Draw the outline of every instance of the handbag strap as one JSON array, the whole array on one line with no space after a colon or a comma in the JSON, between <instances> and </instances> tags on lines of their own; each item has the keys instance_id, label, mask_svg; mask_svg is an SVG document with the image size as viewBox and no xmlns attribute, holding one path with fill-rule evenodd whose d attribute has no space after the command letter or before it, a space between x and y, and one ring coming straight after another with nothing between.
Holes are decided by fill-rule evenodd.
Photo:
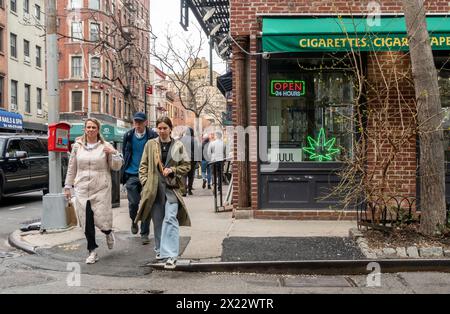
<instances>
[{"instance_id":1,"label":"handbag strap","mask_svg":"<svg viewBox=\"0 0 450 314\"><path fill-rule=\"evenodd\" d=\"M161 160L160 145L158 141L157 143L156 152L156 156L155 156L157 164L162 175L164 168L164 167Z\"/></svg>"}]
</instances>

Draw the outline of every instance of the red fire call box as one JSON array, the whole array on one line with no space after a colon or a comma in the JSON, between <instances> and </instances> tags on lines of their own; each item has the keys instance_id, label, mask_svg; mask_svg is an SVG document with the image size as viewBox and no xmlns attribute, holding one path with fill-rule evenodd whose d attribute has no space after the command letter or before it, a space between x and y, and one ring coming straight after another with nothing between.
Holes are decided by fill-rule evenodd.
<instances>
[{"instance_id":1,"label":"red fire call box","mask_svg":"<svg viewBox=\"0 0 450 314\"><path fill-rule=\"evenodd\" d=\"M49 133L48 140L48 151L61 152L68 152L69 150L70 128L70 124L63 122L58 123L53 123L48 126Z\"/></svg>"}]
</instances>

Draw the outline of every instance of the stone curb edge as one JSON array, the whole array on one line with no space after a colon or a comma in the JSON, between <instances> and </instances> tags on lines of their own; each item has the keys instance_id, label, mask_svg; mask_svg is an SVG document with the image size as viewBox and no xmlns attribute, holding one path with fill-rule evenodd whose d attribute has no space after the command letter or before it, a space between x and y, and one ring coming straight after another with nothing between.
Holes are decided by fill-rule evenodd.
<instances>
[{"instance_id":1,"label":"stone curb edge","mask_svg":"<svg viewBox=\"0 0 450 314\"><path fill-rule=\"evenodd\" d=\"M17 248L26 252L30 254L36 254L36 249L37 247L30 244L22 239L20 230L15 231L9 235L8 239L8 243L13 247Z\"/></svg>"},{"instance_id":2,"label":"stone curb edge","mask_svg":"<svg viewBox=\"0 0 450 314\"><path fill-rule=\"evenodd\" d=\"M228 272L253 273L307 275L364 275L374 271L374 267L379 267L380 273L387 273L428 271L437 272L450 272L450 260L434 259L392 259L374 260L369 259L365 260L311 260L289 261L271 261L237 262L194 263L189 260L179 260L175 268L168 271L203 272ZM141 266L166 271L164 265L158 264L148 264Z\"/></svg>"}]
</instances>

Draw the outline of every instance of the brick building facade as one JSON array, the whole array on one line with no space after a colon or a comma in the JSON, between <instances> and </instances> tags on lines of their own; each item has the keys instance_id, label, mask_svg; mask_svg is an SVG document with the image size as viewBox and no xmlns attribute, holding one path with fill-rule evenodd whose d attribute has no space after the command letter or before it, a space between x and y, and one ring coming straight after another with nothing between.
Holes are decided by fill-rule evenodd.
<instances>
[{"instance_id":1,"label":"brick building facade","mask_svg":"<svg viewBox=\"0 0 450 314\"><path fill-rule=\"evenodd\" d=\"M278 53L262 55L263 22L265 18L276 17L280 19L317 18L317 24L311 27L310 31L320 27L321 19L328 17L335 18L344 16L355 17L365 17L368 13L368 1L337 1L275 0L243 2L238 0L230 0L230 32L233 39L232 49L233 95L233 125L246 127L264 125L271 119L268 109L275 102L285 107L287 100L270 100L268 93L269 84L273 84L268 77L284 76L281 69L286 69L286 60L304 60L324 57L324 51ZM265 173L261 163L256 161L236 161L233 170L233 201L237 217L246 217L282 219L355 219L355 211L336 211L330 208L336 201L320 202L315 199L320 189L338 182L333 176L333 162L330 167L318 167L317 163L294 163L290 165L282 164L279 170L273 173ZM406 74L410 71L410 62L404 51L366 51L364 67L369 81L376 85L383 76L395 69L406 75L397 81L399 87L390 94L386 92L385 99L396 100L400 90L405 103L412 103L415 97L414 88ZM393 194L416 197L417 192L417 147L415 138L410 138L400 148L394 159L387 175L386 189ZM425 1L427 11L432 15L446 15L450 8L449 1ZM379 8L383 18L402 13L401 1L382 2ZM376 167L375 157L376 153L388 151L386 147L374 147L369 140L367 170ZM366 94L369 112L377 112L382 105L370 91ZM399 124L398 113L388 116L389 124L395 126ZM405 109L403 119L409 123L415 114ZM376 128L369 114L367 126L375 136ZM296 117L302 112L290 110L291 117ZM445 58L450 57L447 50L439 53ZM373 179L376 183L379 177L375 174ZM249 150L257 149L256 145Z\"/></svg>"},{"instance_id":2,"label":"brick building facade","mask_svg":"<svg viewBox=\"0 0 450 314\"><path fill-rule=\"evenodd\" d=\"M8 32L7 24L7 20L6 5L5 1L0 1L0 107L7 110L8 108L7 102L8 98L8 90L7 86L8 78L8 59L7 30Z\"/></svg>"},{"instance_id":3,"label":"brick building facade","mask_svg":"<svg viewBox=\"0 0 450 314\"><path fill-rule=\"evenodd\" d=\"M60 105L61 119L76 122L86 117L88 111L102 121L114 125L127 126L126 122L131 122L133 113L137 111L144 111L144 102L145 84L149 82L150 77L149 48L150 37L149 12L150 0L121 1L115 0L66 0L58 2L57 9L59 17L59 32L68 36L58 41L58 48L60 52L59 69L60 93ZM91 81L90 91L89 96L89 81Z\"/></svg>"}]
</instances>

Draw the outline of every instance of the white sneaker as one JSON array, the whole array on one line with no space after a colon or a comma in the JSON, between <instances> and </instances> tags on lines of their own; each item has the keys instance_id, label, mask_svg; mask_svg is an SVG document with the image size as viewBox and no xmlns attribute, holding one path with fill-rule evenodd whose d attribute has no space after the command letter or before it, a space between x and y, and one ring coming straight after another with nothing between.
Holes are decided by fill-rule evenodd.
<instances>
[{"instance_id":1,"label":"white sneaker","mask_svg":"<svg viewBox=\"0 0 450 314\"><path fill-rule=\"evenodd\" d=\"M115 242L115 238L114 233L112 230L110 233L106 235L106 239L107 245L109 249L113 249Z\"/></svg>"},{"instance_id":2,"label":"white sneaker","mask_svg":"<svg viewBox=\"0 0 450 314\"><path fill-rule=\"evenodd\" d=\"M172 257L170 257L170 259L169 257L165 263L164 268L165 269L175 269L176 267L176 258Z\"/></svg>"},{"instance_id":3,"label":"white sneaker","mask_svg":"<svg viewBox=\"0 0 450 314\"><path fill-rule=\"evenodd\" d=\"M95 251L91 251L89 254L89 255L86 259L86 264L93 264L99 260L97 253Z\"/></svg>"}]
</instances>

